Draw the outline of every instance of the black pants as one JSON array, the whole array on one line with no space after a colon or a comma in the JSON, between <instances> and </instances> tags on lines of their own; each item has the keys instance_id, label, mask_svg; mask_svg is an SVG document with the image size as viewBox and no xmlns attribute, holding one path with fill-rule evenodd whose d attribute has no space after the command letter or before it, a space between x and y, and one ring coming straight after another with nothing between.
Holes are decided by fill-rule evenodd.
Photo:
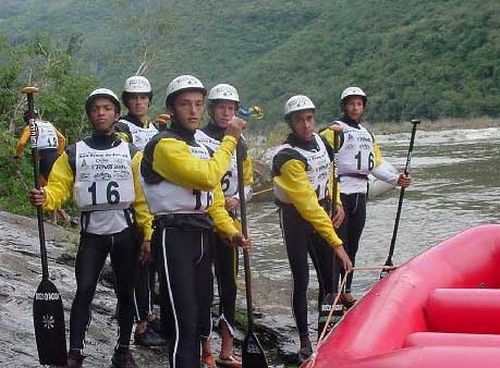
<instances>
[{"instance_id":1,"label":"black pants","mask_svg":"<svg viewBox=\"0 0 500 368\"><path fill-rule=\"evenodd\" d=\"M130 227L119 233L110 235L98 235L82 232L75 265L75 273L77 285L77 291L71 308L70 327L70 349L83 349L85 333L91 318L90 306L94 296L99 276L109 252L112 266L115 274L116 284L115 289L119 303L118 318L119 329L118 334L118 345L129 345L131 332L133 325L134 315L133 292L138 261L138 246L133 235L133 231Z\"/></svg>"},{"instance_id":2,"label":"black pants","mask_svg":"<svg viewBox=\"0 0 500 368\"><path fill-rule=\"evenodd\" d=\"M307 309L307 291L309 278L308 253L311 258L316 271L319 284L319 291L318 306L326 294L332 292L333 283L332 279L333 267L333 260L335 256L333 249L316 233L310 223L304 220L292 205L282 205L279 210L281 227L293 278L293 284L292 307L298 330L300 337L306 337L310 334L308 332Z\"/></svg>"},{"instance_id":3,"label":"black pants","mask_svg":"<svg viewBox=\"0 0 500 368\"><path fill-rule=\"evenodd\" d=\"M156 267L153 262L140 262L139 265L137 278L134 293L134 302L135 318L136 322L142 321L146 321L148 316L153 312L153 302L154 280L154 275Z\"/></svg>"},{"instance_id":4,"label":"black pants","mask_svg":"<svg viewBox=\"0 0 500 368\"><path fill-rule=\"evenodd\" d=\"M337 233L344 243L344 247L354 267L356 254L358 250L360 238L366 222L366 195L363 193L355 193L353 194L341 194L341 199L345 213L345 218ZM336 256L334 264L334 276L333 280L334 284L334 291L337 292L341 276L344 277L344 270L342 265ZM347 293L351 292L351 286L353 277L353 273L350 273L347 278L346 285L346 291Z\"/></svg>"},{"instance_id":5,"label":"black pants","mask_svg":"<svg viewBox=\"0 0 500 368\"><path fill-rule=\"evenodd\" d=\"M217 279L218 291L220 300L219 309L220 322L225 322L227 325L232 336L233 334L235 311L235 305L237 293L237 286L236 281L238 270L238 249L227 245L220 237L217 233L211 233L211 244L216 277Z\"/></svg>"},{"instance_id":6,"label":"black pants","mask_svg":"<svg viewBox=\"0 0 500 368\"><path fill-rule=\"evenodd\" d=\"M159 247L159 257L158 261L161 303L167 315L162 315L162 324L170 340L169 357L171 367L188 368L200 367L200 344L202 338L208 338L211 331L211 317L210 313L213 291L209 243L208 239L209 231L205 230L192 230L156 225L153 235L153 240L155 247Z\"/></svg>"}]
</instances>

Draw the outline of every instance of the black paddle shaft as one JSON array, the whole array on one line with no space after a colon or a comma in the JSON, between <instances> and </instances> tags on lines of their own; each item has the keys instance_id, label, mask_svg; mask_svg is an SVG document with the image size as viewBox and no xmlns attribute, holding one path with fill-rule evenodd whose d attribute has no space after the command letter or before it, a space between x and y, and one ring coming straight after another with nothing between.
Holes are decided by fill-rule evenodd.
<instances>
[{"instance_id":1,"label":"black paddle shaft","mask_svg":"<svg viewBox=\"0 0 500 368\"><path fill-rule=\"evenodd\" d=\"M337 155L340 143L339 140L339 134L336 130L333 133L333 140L334 156L332 164L332 191L330 209L330 215L334 214L335 206L337 200L339 188L337 177Z\"/></svg>"},{"instance_id":2,"label":"black paddle shaft","mask_svg":"<svg viewBox=\"0 0 500 368\"><path fill-rule=\"evenodd\" d=\"M31 148L33 167L35 188L40 190L39 175L39 158L37 146L37 126L35 122L34 109L34 100L33 96L34 90L26 93L27 94L28 110L30 117L29 123L30 129L30 134ZM42 267L42 275L43 279L48 279L49 275L48 270L48 263L47 256L45 235L43 219L43 212L41 206L36 206L38 227L40 247L40 251Z\"/></svg>"},{"instance_id":3,"label":"black paddle shaft","mask_svg":"<svg viewBox=\"0 0 500 368\"><path fill-rule=\"evenodd\" d=\"M245 277L245 283L248 325L247 333L244 339L242 347L242 364L243 368L267 368L268 364L266 356L262 347L254 331L252 292L251 266L250 257L247 250L243 250ZM237 160L238 182L238 191L240 203L240 215L243 237L248 238L247 222L246 215L246 202L243 176L243 162L241 137L238 143L236 155Z\"/></svg>"},{"instance_id":4,"label":"black paddle shaft","mask_svg":"<svg viewBox=\"0 0 500 368\"><path fill-rule=\"evenodd\" d=\"M395 222L392 235L389 253L384 266L393 266L392 257L394 252L397 236L402 208L403 201L405 192L405 188L401 186L398 205ZM404 174L408 175L410 168L415 138L416 134L417 126L421 121L414 119L410 121L413 126L412 129L410 142L405 165Z\"/></svg>"},{"instance_id":5,"label":"black paddle shaft","mask_svg":"<svg viewBox=\"0 0 500 368\"><path fill-rule=\"evenodd\" d=\"M248 238L247 222L246 215L246 204L244 184L243 173L242 145L240 140L237 145L237 165L238 185L238 189L240 205L240 215L243 237ZM254 331L253 311L252 296L251 264L249 255L247 251L243 250L245 277L246 298L248 325L248 332L250 333Z\"/></svg>"},{"instance_id":6,"label":"black paddle shaft","mask_svg":"<svg viewBox=\"0 0 500 368\"><path fill-rule=\"evenodd\" d=\"M49 279L47 256L42 208L37 206L37 214L41 261L42 265L42 279L35 294L33 306L33 316L37 349L40 364L45 365L66 366L67 362L67 354L65 333L64 310L61 296L57 288ZM37 145L37 127L34 116L34 111L33 94L39 90L35 87L26 87L21 92L27 94L30 130L30 136L34 175L35 188L40 190L39 177L39 159Z\"/></svg>"}]
</instances>

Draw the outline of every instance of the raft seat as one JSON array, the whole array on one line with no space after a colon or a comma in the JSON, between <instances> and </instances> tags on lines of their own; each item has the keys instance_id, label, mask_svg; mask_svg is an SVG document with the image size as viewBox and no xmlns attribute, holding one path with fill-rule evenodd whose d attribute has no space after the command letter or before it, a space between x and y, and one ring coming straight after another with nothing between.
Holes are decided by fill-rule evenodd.
<instances>
[{"instance_id":1,"label":"raft seat","mask_svg":"<svg viewBox=\"0 0 500 368\"><path fill-rule=\"evenodd\" d=\"M500 289L450 288L439 288L431 292L425 307L424 312L428 327L428 331L433 332L453 333L476 334L500 334Z\"/></svg>"},{"instance_id":2,"label":"raft seat","mask_svg":"<svg viewBox=\"0 0 500 368\"><path fill-rule=\"evenodd\" d=\"M492 347L500 347L500 335L490 334L480 334L458 333L423 332L418 332L407 335L402 348L432 346L454 346L471 347L475 346Z\"/></svg>"}]
</instances>

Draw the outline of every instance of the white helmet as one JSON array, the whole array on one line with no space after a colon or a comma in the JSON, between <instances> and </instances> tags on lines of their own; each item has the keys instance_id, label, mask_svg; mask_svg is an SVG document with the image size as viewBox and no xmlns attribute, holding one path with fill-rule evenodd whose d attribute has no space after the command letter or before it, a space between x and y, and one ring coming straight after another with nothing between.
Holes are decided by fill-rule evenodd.
<instances>
[{"instance_id":1,"label":"white helmet","mask_svg":"<svg viewBox=\"0 0 500 368\"><path fill-rule=\"evenodd\" d=\"M212 101L215 100L224 100L233 101L239 103L240 101L238 92L235 87L228 84L218 84L211 89L208 94L208 100Z\"/></svg>"},{"instance_id":2,"label":"white helmet","mask_svg":"<svg viewBox=\"0 0 500 368\"><path fill-rule=\"evenodd\" d=\"M119 112L120 114L121 108L120 102L119 100L115 93L111 90L106 88L98 88L91 92L87 98L85 104L85 109L87 114L89 114L91 105L95 99L99 97L103 97L107 98L113 102L116 108L118 114Z\"/></svg>"},{"instance_id":3,"label":"white helmet","mask_svg":"<svg viewBox=\"0 0 500 368\"><path fill-rule=\"evenodd\" d=\"M151 93L152 89L150 83L148 79L142 76L135 75L130 77L126 80L124 84L123 91L129 93Z\"/></svg>"},{"instance_id":4,"label":"white helmet","mask_svg":"<svg viewBox=\"0 0 500 368\"><path fill-rule=\"evenodd\" d=\"M347 98L351 96L360 96L364 99L364 104L366 104L367 100L367 96L364 91L360 88L359 87L351 86L352 87L348 87L342 92L340 101L341 103Z\"/></svg>"},{"instance_id":5,"label":"white helmet","mask_svg":"<svg viewBox=\"0 0 500 368\"><path fill-rule=\"evenodd\" d=\"M201 81L197 78L191 75L182 75L175 78L167 85L166 100L167 107L171 102L172 98L178 93L182 91L188 91L193 90L202 92L204 96L206 94L206 90L204 86Z\"/></svg>"},{"instance_id":6,"label":"white helmet","mask_svg":"<svg viewBox=\"0 0 500 368\"><path fill-rule=\"evenodd\" d=\"M311 110L315 110L315 106L311 100L311 99L306 96L302 95L296 95L287 100L286 104L285 102L284 113L284 117L286 118L288 117L290 113L297 111L308 110L313 109Z\"/></svg>"}]
</instances>

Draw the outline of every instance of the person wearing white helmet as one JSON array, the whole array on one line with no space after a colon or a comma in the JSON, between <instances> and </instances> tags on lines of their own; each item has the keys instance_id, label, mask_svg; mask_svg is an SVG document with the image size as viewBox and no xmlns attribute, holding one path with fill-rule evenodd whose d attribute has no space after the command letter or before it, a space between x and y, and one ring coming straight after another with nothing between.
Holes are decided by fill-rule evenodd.
<instances>
[{"instance_id":1,"label":"person wearing white helmet","mask_svg":"<svg viewBox=\"0 0 500 368\"><path fill-rule=\"evenodd\" d=\"M118 313L119 334L112 358L112 367L137 367L129 350L130 338L134 320L133 292L138 261L138 238L143 239L142 248L147 250L152 231L152 217L149 213L138 179L140 159L136 147L121 140L112 130L120 112L120 103L116 95L109 89L100 88L95 90L88 96L85 105L87 116L92 126L92 135L69 146L56 161L46 186L38 190L32 189L29 194L30 203L50 211L58 209L72 196L80 210L81 237L75 263L75 272L77 287L71 310L70 325L70 347L68 359L68 367L81 367L84 359L83 353L85 333L91 318L90 307L95 292L98 279L107 256L110 254L116 281L115 289L120 307Z\"/></svg>"},{"instance_id":2,"label":"person wearing white helmet","mask_svg":"<svg viewBox=\"0 0 500 368\"><path fill-rule=\"evenodd\" d=\"M272 160L272 172L275 200L279 208L280 223L293 278L292 307L300 339L299 360L304 361L313 353L309 336L307 316L307 293L309 277L308 253L315 268L319 285L319 295L318 302L322 301L324 295L332 292L332 275L334 253L338 257L346 270L352 270L352 265L334 228L342 222L343 212L336 198L337 211L332 219L327 212L332 204L328 195L330 168L333 158L333 150L315 130L315 104L305 95L297 95L290 98L284 105L284 118L292 131L278 149Z\"/></svg>"},{"instance_id":3,"label":"person wearing white helmet","mask_svg":"<svg viewBox=\"0 0 500 368\"><path fill-rule=\"evenodd\" d=\"M226 245L227 240L217 233L211 235L211 244L213 252L213 259L219 292L219 323L221 331L221 347L217 362L220 366L235 367L241 367L241 359L233 354L234 321L235 315L235 305L237 292L236 277L238 273L238 249ZM238 91L230 84L218 84L209 91L207 99L207 109L209 117L208 123L202 128L196 131L195 137L198 142L206 146L211 152L215 152L219 147L231 120L237 114L240 101ZM233 154L231 165L222 178L221 185L225 198L225 208L233 218L237 219L237 209L239 205L238 184L238 176L236 154ZM245 140L241 138L239 149L242 155L245 192L246 201L251 199L253 179L252 161L248 154ZM203 354L206 358L212 354L208 339L203 345Z\"/></svg>"},{"instance_id":4,"label":"person wearing white helmet","mask_svg":"<svg viewBox=\"0 0 500 368\"><path fill-rule=\"evenodd\" d=\"M350 258L354 266L360 238L364 227L366 218L366 199L368 174L372 174L376 177L391 184L407 187L411 184L411 178L403 174L395 173L380 165L382 161L381 151L374 137L361 123L368 100L366 93L360 87L352 86L347 88L341 93L340 106L343 116L335 120L331 126L332 129L342 128L340 139L340 147L337 154L338 172L340 183L340 196L346 215L344 220L338 231L340 237L343 241ZM347 277L345 292L339 298L346 308L350 308L356 302L351 292L352 272ZM334 264L334 292L338 293L339 278L345 274L339 264ZM331 143L333 139L333 130L327 129L325 135Z\"/></svg>"},{"instance_id":5,"label":"person wearing white helmet","mask_svg":"<svg viewBox=\"0 0 500 368\"><path fill-rule=\"evenodd\" d=\"M201 366L200 345L202 340L209 337L211 330L211 320L212 280L209 235L214 227L232 241L227 245L248 247L248 242L234 225L232 219L224 208L224 199L221 188L221 180L231 164L232 157L245 122L235 117L231 119L219 147L211 157L205 146L196 141L195 134L201 122L205 108L205 88L199 79L190 75L182 75L173 79L167 87L166 106L171 118L170 126L155 136L146 146L141 164L141 174L144 191L151 211L154 216L153 251L159 265L160 295L161 303L168 306L169 324L162 314L161 318L171 342L169 358L171 367L197 367ZM204 361L205 366L215 367L215 361Z\"/></svg>"},{"instance_id":6,"label":"person wearing white helmet","mask_svg":"<svg viewBox=\"0 0 500 368\"><path fill-rule=\"evenodd\" d=\"M158 130L148 117L148 111L152 103L153 93L149 80L143 76L135 75L126 79L124 83L122 95L122 102L128 108L128 113L124 116L120 117L118 121L114 126L114 130L118 136L127 142L132 143L140 150L143 150L146 145L153 136L158 133ZM153 302L152 297L155 278L155 265L148 260L141 259L134 296L136 328L134 334L134 341L136 345L147 346L153 346L166 345L166 340L161 336L161 332L160 324L153 312Z\"/></svg>"},{"instance_id":7,"label":"person wearing white helmet","mask_svg":"<svg viewBox=\"0 0 500 368\"><path fill-rule=\"evenodd\" d=\"M20 156L23 152L26 145L30 138L30 119L34 118L37 128L37 147L39 158L39 168L40 172L39 179L42 186L46 184L53 165L61 153L64 151L66 140L64 136L51 122L43 120L40 116L37 109L35 109L32 116L29 110L25 111L23 118L26 125L18 141L13 159L15 164L18 164ZM61 215L64 224L68 225L76 224L66 212L62 208L52 213L50 222L57 225L58 214Z\"/></svg>"},{"instance_id":8,"label":"person wearing white helmet","mask_svg":"<svg viewBox=\"0 0 500 368\"><path fill-rule=\"evenodd\" d=\"M114 127L116 133L122 138L128 142L132 143L142 151L145 146L154 135L158 133L158 130L148 117L148 111L152 103L153 93L149 80L142 76L135 75L127 78L124 84L122 95L123 104L127 107L128 111L127 115L121 117Z\"/></svg>"}]
</instances>

